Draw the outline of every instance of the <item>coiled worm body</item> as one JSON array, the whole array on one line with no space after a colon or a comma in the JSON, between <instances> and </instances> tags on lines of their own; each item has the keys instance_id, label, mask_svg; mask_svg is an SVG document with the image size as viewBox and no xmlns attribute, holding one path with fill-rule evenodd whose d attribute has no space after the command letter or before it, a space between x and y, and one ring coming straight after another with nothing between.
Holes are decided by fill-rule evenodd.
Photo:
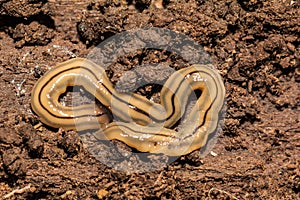
<instances>
[{"instance_id":1,"label":"coiled worm body","mask_svg":"<svg viewBox=\"0 0 300 200\"><path fill-rule=\"evenodd\" d=\"M138 94L132 93L121 93L115 90L102 67L86 59L80 58L75 58L60 64L50 70L42 77L38 81L35 85L32 91L31 107L43 123L56 128L62 127L67 130L85 130L100 129L93 134L99 139L117 139L142 152L161 153L172 156L177 156L187 154L205 145L208 137L212 133L217 129L220 114L225 98L225 89L221 77L218 73L218 71L207 65L193 65L189 67L181 69L173 73L164 84L160 93L160 103L155 103ZM105 107L110 110L115 118L114 122L106 113L106 109L97 107L93 104L85 104L78 106L64 106L59 101L59 97L65 92L68 86L82 86L85 90L91 94ZM201 91L201 94L178 132L171 128L180 120L185 112L189 97L195 91Z\"/></svg>"}]
</instances>

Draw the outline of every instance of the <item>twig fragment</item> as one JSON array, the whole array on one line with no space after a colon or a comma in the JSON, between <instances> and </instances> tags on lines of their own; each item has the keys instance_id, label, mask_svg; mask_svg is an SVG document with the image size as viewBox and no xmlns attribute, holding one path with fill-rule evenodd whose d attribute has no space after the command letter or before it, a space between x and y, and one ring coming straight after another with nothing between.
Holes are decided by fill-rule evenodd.
<instances>
[{"instance_id":1,"label":"twig fragment","mask_svg":"<svg viewBox=\"0 0 300 200\"><path fill-rule=\"evenodd\" d=\"M26 190L30 189L31 185L31 184L28 185L20 189L16 189L2 197L2 199L7 199L14 195L15 194L21 194L25 192Z\"/></svg>"}]
</instances>

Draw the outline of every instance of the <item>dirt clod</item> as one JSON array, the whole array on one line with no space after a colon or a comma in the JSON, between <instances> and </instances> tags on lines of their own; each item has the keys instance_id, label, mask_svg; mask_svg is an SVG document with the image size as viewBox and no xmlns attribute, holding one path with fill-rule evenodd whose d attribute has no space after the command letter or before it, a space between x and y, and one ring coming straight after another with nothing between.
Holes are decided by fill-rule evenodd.
<instances>
[{"instance_id":1,"label":"dirt clod","mask_svg":"<svg viewBox=\"0 0 300 200\"><path fill-rule=\"evenodd\" d=\"M35 22L31 22L29 25L23 24L18 24L15 28L10 30L10 33L12 37L16 42L16 48L20 48L25 45L45 45L49 43L54 36L53 34L53 30L50 29L45 26L34 21Z\"/></svg>"}]
</instances>

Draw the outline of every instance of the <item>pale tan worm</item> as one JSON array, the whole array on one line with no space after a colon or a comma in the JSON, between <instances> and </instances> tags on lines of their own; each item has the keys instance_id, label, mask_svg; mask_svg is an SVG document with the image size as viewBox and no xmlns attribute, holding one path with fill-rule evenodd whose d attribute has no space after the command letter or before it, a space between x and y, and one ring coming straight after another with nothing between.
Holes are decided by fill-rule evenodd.
<instances>
[{"instance_id":1,"label":"pale tan worm","mask_svg":"<svg viewBox=\"0 0 300 200\"><path fill-rule=\"evenodd\" d=\"M88 60L81 58L75 58L60 64L50 70L42 77L38 81L35 85L32 91L31 107L43 123L56 128L62 127L67 130L74 129L79 131L93 129L99 129L94 135L99 139L117 139L142 152L161 153L172 156L177 156L189 153L205 145L208 136L215 131L218 125L219 115L223 105L225 96L225 89L221 77L218 73L218 71L207 65L195 65L179 70L172 74L163 86L160 95L160 104L155 103L140 95L134 93L130 94L122 93L116 91L106 75L105 70L100 66ZM59 96L66 92L67 86L82 86L85 90L94 95L97 100L107 108L111 110L116 119L113 123L103 109L99 108L92 104L71 107L63 106L59 101ZM180 120L185 111L188 98L195 90L200 90L201 94L186 121L178 132L170 128Z\"/></svg>"}]
</instances>

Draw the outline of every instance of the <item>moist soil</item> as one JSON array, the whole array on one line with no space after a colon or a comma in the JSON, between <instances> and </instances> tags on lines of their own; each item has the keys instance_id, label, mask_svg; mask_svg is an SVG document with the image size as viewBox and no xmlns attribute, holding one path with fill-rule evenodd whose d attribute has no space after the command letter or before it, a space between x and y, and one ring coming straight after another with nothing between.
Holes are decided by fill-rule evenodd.
<instances>
[{"instance_id":1,"label":"moist soil","mask_svg":"<svg viewBox=\"0 0 300 200\"><path fill-rule=\"evenodd\" d=\"M299 113L300 97L300 71L299 67L300 49L300 2L288 0L280 1L208 0L167 0L162 2L146 0L79 1L51 0L0 0L0 86L2 90L0 96L0 197L8 199L300 199L300 174L299 170L300 154L300 117ZM114 155L126 155L118 169L104 164L93 156L77 132L51 128L40 123L38 118L30 108L31 90L38 79L48 70L59 63L75 57L86 57L95 46L106 39L123 31L147 27L156 27L169 29L185 35L197 42L207 51L223 78L226 90L226 109L223 128L219 133L217 142L208 155L200 157L199 151L177 158L172 163L152 171L144 171L132 173L117 170L127 166L148 162L135 155L135 150L115 140L113 145L104 143L98 145L103 149L112 149L113 154L104 155L106 161L115 160ZM144 49L129 53L119 59L108 68L107 72L112 82L116 83L122 73L139 65L154 63L166 63L176 69L189 65L181 58L169 52ZM160 89L151 85L136 91L146 96L153 94ZM150 155L151 162L159 164L165 157L158 155Z\"/></svg>"}]
</instances>

